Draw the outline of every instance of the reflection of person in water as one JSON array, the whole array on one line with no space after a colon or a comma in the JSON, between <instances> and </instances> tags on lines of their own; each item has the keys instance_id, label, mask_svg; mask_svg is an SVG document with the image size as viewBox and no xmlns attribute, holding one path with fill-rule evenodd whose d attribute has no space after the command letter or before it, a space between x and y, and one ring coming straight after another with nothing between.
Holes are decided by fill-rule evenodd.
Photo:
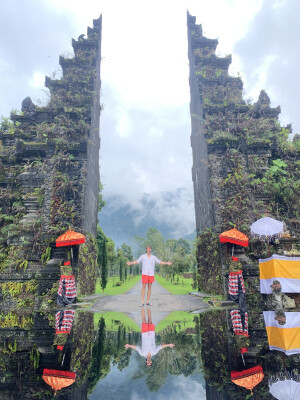
<instances>
[{"instance_id":1,"label":"reflection of person in water","mask_svg":"<svg viewBox=\"0 0 300 400\"><path fill-rule=\"evenodd\" d=\"M142 331L141 329L142 337L142 345L138 346L127 344L125 344L125 348L131 348L137 351L142 356L146 357L146 365L151 367L152 363L152 356L156 355L161 349L168 347L172 348L176 345L172 344L164 344L157 347L155 340L155 327L152 323L151 311L148 307L147 312L148 318L148 322L146 322L145 312L144 307L141 311L142 321Z\"/></svg>"}]
</instances>

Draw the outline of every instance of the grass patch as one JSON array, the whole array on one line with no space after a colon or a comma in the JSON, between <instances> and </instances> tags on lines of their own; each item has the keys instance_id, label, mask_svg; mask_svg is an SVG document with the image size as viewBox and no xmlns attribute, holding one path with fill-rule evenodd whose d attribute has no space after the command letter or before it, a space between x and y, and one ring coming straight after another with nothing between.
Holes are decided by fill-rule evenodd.
<instances>
[{"instance_id":1,"label":"grass patch","mask_svg":"<svg viewBox=\"0 0 300 400\"><path fill-rule=\"evenodd\" d=\"M97 313L94 314L94 325L96 330L100 319L102 316L105 320L106 331L118 331L119 326L121 325L125 326L126 330L129 331L141 331L141 328L137 325L135 321L125 314L121 312L117 312L113 311L111 312Z\"/></svg>"},{"instance_id":2,"label":"grass patch","mask_svg":"<svg viewBox=\"0 0 300 400\"><path fill-rule=\"evenodd\" d=\"M195 315L184 311L173 311L156 326L155 331L158 332L168 328L168 327L176 325L179 330L180 331L184 331L189 328L195 328L195 324L194 319Z\"/></svg>"},{"instance_id":3,"label":"grass patch","mask_svg":"<svg viewBox=\"0 0 300 400\"><path fill-rule=\"evenodd\" d=\"M174 281L168 280L159 275L155 275L155 278L159 284L169 291L172 294L177 295L186 294L195 290L192 288L193 280L193 279L184 278L184 277L176 275ZM179 278L178 283L177 281L177 277Z\"/></svg>"},{"instance_id":4,"label":"grass patch","mask_svg":"<svg viewBox=\"0 0 300 400\"><path fill-rule=\"evenodd\" d=\"M110 277L108 281L107 285L104 291L102 289L100 285L100 281L98 278L97 280L95 292L96 294L115 295L123 294L124 293L130 289L141 279L141 275L137 275L137 276L130 277L125 281L123 282L121 286L115 286L113 285L120 281L118 277Z\"/></svg>"},{"instance_id":5,"label":"grass patch","mask_svg":"<svg viewBox=\"0 0 300 400\"><path fill-rule=\"evenodd\" d=\"M94 313L94 325L96 330L100 319L102 316L105 320L106 331L117 331L120 325L124 326L126 330L132 332L132 331L139 332L141 331L141 327L132 319L124 313L120 312L110 311L112 312ZM184 331L189 328L195 328L194 316L195 315L184 311L173 311L165 318L155 327L155 331L159 332L175 325L176 325L178 331Z\"/></svg>"}]
</instances>

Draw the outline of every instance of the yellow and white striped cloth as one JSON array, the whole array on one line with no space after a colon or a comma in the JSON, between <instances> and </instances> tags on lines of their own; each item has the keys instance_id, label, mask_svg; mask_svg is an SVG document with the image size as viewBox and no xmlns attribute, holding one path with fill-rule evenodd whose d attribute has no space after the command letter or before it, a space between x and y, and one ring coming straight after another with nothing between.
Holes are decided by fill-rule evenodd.
<instances>
[{"instance_id":1,"label":"yellow and white striped cloth","mask_svg":"<svg viewBox=\"0 0 300 400\"><path fill-rule=\"evenodd\" d=\"M300 353L300 312L285 312L286 319L286 323L284 325L280 325L275 319L275 311L264 311L263 314L268 338L269 346L270 350L278 350L283 352L287 355L297 354Z\"/></svg>"},{"instance_id":2,"label":"yellow and white striped cloth","mask_svg":"<svg viewBox=\"0 0 300 400\"><path fill-rule=\"evenodd\" d=\"M274 280L278 280L281 284L282 292L285 293L300 293L300 257L290 257L278 255L273 255L272 257L265 259L259 259L260 281L260 292L263 294L272 294L271 286Z\"/></svg>"}]
</instances>

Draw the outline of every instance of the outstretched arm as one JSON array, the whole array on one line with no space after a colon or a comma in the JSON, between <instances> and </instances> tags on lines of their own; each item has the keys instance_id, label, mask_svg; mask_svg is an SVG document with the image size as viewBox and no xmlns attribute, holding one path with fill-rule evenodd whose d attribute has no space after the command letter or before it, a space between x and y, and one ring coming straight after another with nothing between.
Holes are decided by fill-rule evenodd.
<instances>
[{"instance_id":1,"label":"outstretched arm","mask_svg":"<svg viewBox=\"0 0 300 400\"><path fill-rule=\"evenodd\" d=\"M164 262L162 261L161 260L160 265L172 265L172 262L168 261L169 262Z\"/></svg>"},{"instance_id":2,"label":"outstretched arm","mask_svg":"<svg viewBox=\"0 0 300 400\"><path fill-rule=\"evenodd\" d=\"M173 343L169 344L164 344L160 346L163 348L170 347L171 348L175 347L175 344L171 344Z\"/></svg>"},{"instance_id":3,"label":"outstretched arm","mask_svg":"<svg viewBox=\"0 0 300 400\"><path fill-rule=\"evenodd\" d=\"M131 348L135 350L136 350L136 347L138 346L127 344L125 344L125 348Z\"/></svg>"},{"instance_id":4,"label":"outstretched arm","mask_svg":"<svg viewBox=\"0 0 300 400\"><path fill-rule=\"evenodd\" d=\"M127 261L127 263L126 263L128 266L138 264L138 261L131 261L133 262Z\"/></svg>"}]
</instances>

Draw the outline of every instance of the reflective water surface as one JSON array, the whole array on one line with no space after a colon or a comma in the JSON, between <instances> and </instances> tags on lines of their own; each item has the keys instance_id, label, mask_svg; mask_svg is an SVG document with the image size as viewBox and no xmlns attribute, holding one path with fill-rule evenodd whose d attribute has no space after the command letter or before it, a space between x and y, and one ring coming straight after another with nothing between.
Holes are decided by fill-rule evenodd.
<instances>
[{"instance_id":1,"label":"reflective water surface","mask_svg":"<svg viewBox=\"0 0 300 400\"><path fill-rule=\"evenodd\" d=\"M53 399L91 399L201 399L232 400L252 398L251 389L255 399L289 399L286 393L294 390L292 399L297 399L300 361L299 352L300 312L284 312L285 324L279 322L274 311L259 311L264 307L253 297L248 306L248 319L231 309L216 310L200 314L173 312L166 316L155 315L150 307L140 309L132 316L114 312L98 314L71 308L61 308L53 312L15 313L0 313L0 333L1 347L0 370L0 399ZM236 335L240 327L243 334Z\"/></svg>"},{"instance_id":2,"label":"reflective water surface","mask_svg":"<svg viewBox=\"0 0 300 400\"><path fill-rule=\"evenodd\" d=\"M162 324L154 325L150 308L146 309L142 308L141 313L141 327L129 333L123 325L119 325L115 332L110 331L106 337L98 365L104 361L108 364L103 365L102 371L89 398L96 399L101 395L109 399L133 399L142 398L146 399L179 398L185 397L191 399L197 394L198 398L205 399L205 384L200 367L200 344L199 329L196 334L195 321L198 317L191 314L187 314L184 321L178 321L174 322L170 319L169 325ZM104 318L102 317L99 323L99 331L103 335Z\"/></svg>"}]
</instances>

